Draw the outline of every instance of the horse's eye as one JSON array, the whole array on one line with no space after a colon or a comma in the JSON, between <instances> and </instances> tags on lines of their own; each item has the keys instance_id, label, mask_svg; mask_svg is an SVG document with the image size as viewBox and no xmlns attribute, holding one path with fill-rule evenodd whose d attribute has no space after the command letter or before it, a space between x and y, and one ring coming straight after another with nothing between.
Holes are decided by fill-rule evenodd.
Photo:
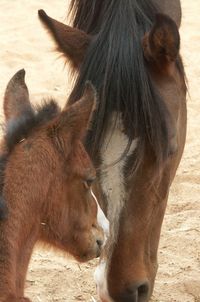
<instances>
[{"instance_id":1,"label":"horse's eye","mask_svg":"<svg viewBox=\"0 0 200 302\"><path fill-rule=\"evenodd\" d=\"M91 179L85 179L87 180L83 181L83 183L86 189L90 189L91 186L95 179L93 178L89 178Z\"/></svg>"}]
</instances>

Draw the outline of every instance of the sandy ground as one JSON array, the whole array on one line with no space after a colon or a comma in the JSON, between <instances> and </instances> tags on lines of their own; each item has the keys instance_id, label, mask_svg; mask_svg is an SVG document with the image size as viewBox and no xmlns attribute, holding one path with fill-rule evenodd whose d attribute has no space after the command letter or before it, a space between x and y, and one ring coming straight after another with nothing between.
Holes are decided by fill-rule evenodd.
<instances>
[{"instance_id":1,"label":"sandy ground","mask_svg":"<svg viewBox=\"0 0 200 302\"><path fill-rule=\"evenodd\" d=\"M200 205L199 201L200 191L200 138L200 121L199 117L200 107L199 101L200 95L200 18L200 0L182 0L183 12L183 21L181 30L182 42L182 52L189 81L190 95L188 99L188 136L184 156L171 191L169 202L163 226L159 254L159 261L160 265L152 301L167 302L200 302ZM43 97L52 95L56 97L61 105L65 103L66 96L70 89L70 82L67 76L67 69L62 58L54 52L54 46L41 26L37 18L37 9L43 8L51 15L63 21L66 20L67 1L46 0L0 0L0 18L1 22L0 31L1 44L0 53L0 68L1 72L0 83L0 95L2 100L5 87L9 79L18 69L25 68L27 73L27 81L30 91L32 102L39 102ZM93 273L96 263L92 261L84 265L80 265L66 257L56 254L52 251L45 252L41 248L36 248L31 262L26 285L26 294L35 302L53 302L92 301L92 296L96 297L93 279Z\"/></svg>"}]
</instances>

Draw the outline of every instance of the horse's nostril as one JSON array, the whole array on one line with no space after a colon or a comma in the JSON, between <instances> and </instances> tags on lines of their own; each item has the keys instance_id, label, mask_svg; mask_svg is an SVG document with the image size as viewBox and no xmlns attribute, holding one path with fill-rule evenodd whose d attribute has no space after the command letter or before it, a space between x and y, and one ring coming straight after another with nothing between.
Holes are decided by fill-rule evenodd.
<instances>
[{"instance_id":1,"label":"horse's nostril","mask_svg":"<svg viewBox=\"0 0 200 302\"><path fill-rule=\"evenodd\" d=\"M149 293L149 286L148 282L139 282L137 283L132 285L126 288L126 289L120 296L115 299L116 301L125 302L146 302L148 301Z\"/></svg>"},{"instance_id":2,"label":"horse's nostril","mask_svg":"<svg viewBox=\"0 0 200 302\"><path fill-rule=\"evenodd\" d=\"M144 298L148 296L149 288L148 283L146 282L144 283L138 287L138 296L140 297L144 297Z\"/></svg>"}]
</instances>

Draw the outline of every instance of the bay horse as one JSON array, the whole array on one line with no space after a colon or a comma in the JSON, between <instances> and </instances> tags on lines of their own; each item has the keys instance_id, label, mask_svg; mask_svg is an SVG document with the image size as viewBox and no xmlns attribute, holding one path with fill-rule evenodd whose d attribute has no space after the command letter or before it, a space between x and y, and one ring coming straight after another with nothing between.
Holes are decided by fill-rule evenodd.
<instances>
[{"instance_id":1,"label":"bay horse","mask_svg":"<svg viewBox=\"0 0 200 302\"><path fill-rule=\"evenodd\" d=\"M75 83L67 104L74 104L80 98L87 80L91 81L98 91L97 109L92 120L92 125L87 134L86 145L97 170L98 185L96 189L104 211L110 223L110 234L95 275L99 297L104 302L148 302L152 294L158 266L157 255L161 229L170 187L172 183L184 149L186 130L186 94L187 90L183 64L180 55L180 41L179 28L181 21L180 0L71 0L71 15L73 26L68 26L48 16L43 10L39 10L39 17L43 24L55 41L59 51L65 55L71 65L76 78Z\"/></svg>"},{"instance_id":2,"label":"bay horse","mask_svg":"<svg viewBox=\"0 0 200 302\"><path fill-rule=\"evenodd\" d=\"M8 210L6 219L0 221L0 302L27 302L31 300L24 297L24 289L26 273L35 242L40 241L70 254L82 262L99 256L101 251L104 238L101 224L106 222L101 213L97 212L97 203L91 190L91 186L96 176L96 171L83 145L83 140L95 108L95 94L93 89L88 83L80 100L62 111L53 99L34 109L29 100L28 90L24 80L25 71L21 70L16 73L7 86L4 101L4 113L6 118L5 133L1 146L1 175L4 175L1 193L6 203ZM98 221L97 213L102 219Z\"/></svg>"}]
</instances>

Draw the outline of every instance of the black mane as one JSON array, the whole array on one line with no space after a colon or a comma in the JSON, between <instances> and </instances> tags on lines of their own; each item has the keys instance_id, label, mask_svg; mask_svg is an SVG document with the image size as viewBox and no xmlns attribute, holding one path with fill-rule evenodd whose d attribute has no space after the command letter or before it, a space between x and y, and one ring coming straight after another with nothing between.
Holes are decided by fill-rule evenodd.
<instances>
[{"instance_id":1,"label":"black mane","mask_svg":"<svg viewBox=\"0 0 200 302\"><path fill-rule=\"evenodd\" d=\"M13 149L15 145L24 139L28 137L33 130L37 127L42 125L52 120L60 111L60 109L56 102L52 98L51 100L43 102L43 105L35 107L35 111L31 108L22 114L24 115L18 118L9 120L4 130L4 148L0 155L0 221L4 220L7 216L7 211L8 213L6 202L3 197L4 177L6 166L9 156Z\"/></svg>"},{"instance_id":2,"label":"black mane","mask_svg":"<svg viewBox=\"0 0 200 302\"><path fill-rule=\"evenodd\" d=\"M99 96L99 103L97 111L93 121L92 131L89 132L88 137L89 151L93 158L98 151L104 139L104 135L108 126L113 111L121 112L125 123L129 140L129 145L135 137L139 137L138 151L136 157L139 164L142 160L147 148L152 150L158 165L168 157L169 143L169 133L168 129L169 113L163 101L154 86L145 64L143 53L141 40L145 33L151 29L156 14L158 10L153 4L151 0L100 0L72 0L71 5L71 12L73 19L73 26L85 31L93 36L92 42L88 50L78 76L69 100L72 103L79 99L83 91L84 85L86 80L91 81L96 88ZM124 146L125 152L127 151L127 146Z\"/></svg>"}]
</instances>

